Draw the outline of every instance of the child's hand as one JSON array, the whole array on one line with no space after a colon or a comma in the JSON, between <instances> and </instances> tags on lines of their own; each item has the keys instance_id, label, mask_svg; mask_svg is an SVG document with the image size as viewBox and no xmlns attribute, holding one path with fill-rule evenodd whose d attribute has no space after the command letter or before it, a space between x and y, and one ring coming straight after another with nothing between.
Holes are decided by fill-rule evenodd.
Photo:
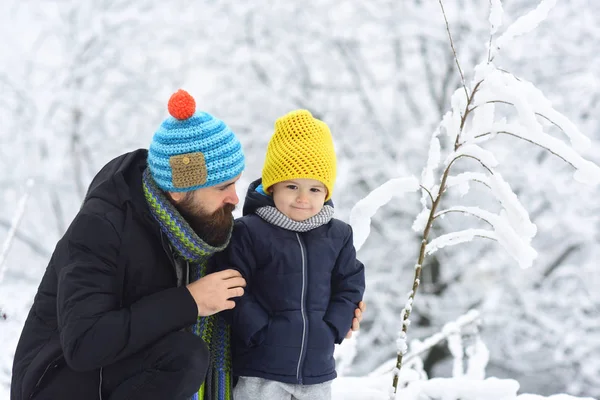
<instances>
[{"instance_id":1,"label":"child's hand","mask_svg":"<svg viewBox=\"0 0 600 400\"><path fill-rule=\"evenodd\" d=\"M364 301L360 301L358 305L358 307L355 311L351 329L350 329L345 337L347 339L351 338L352 336L352 332L354 331L358 331L360 327L360 323L362 320L362 314L365 312L366 308L366 304Z\"/></svg>"}]
</instances>

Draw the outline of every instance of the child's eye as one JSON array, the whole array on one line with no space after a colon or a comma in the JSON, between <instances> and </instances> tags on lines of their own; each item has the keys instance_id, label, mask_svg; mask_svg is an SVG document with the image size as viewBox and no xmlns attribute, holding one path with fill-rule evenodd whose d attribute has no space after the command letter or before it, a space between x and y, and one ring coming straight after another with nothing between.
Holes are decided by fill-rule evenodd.
<instances>
[{"instance_id":1,"label":"child's eye","mask_svg":"<svg viewBox=\"0 0 600 400\"><path fill-rule=\"evenodd\" d=\"M285 187L292 190L298 189L297 188L297 186L295 185L290 184Z\"/></svg>"},{"instance_id":2,"label":"child's eye","mask_svg":"<svg viewBox=\"0 0 600 400\"><path fill-rule=\"evenodd\" d=\"M321 192L321 189L317 188L311 188L311 191L315 193L317 193Z\"/></svg>"}]
</instances>

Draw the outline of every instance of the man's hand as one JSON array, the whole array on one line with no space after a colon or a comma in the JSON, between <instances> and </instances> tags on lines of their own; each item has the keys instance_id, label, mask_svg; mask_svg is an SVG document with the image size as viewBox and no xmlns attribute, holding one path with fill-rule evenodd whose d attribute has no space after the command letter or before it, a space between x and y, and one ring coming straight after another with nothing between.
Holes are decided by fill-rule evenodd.
<instances>
[{"instance_id":1,"label":"man's hand","mask_svg":"<svg viewBox=\"0 0 600 400\"><path fill-rule=\"evenodd\" d=\"M245 280L238 271L231 269L209 274L198 280L188 285L187 288L193 297L198 307L198 315L202 317L213 315L224 310L235 308L235 302L231 299L235 297L239 297L243 295L246 284Z\"/></svg>"},{"instance_id":2,"label":"man's hand","mask_svg":"<svg viewBox=\"0 0 600 400\"><path fill-rule=\"evenodd\" d=\"M350 329L345 337L347 339L351 338L352 336L352 332L354 331L358 331L360 327L360 323L362 320L362 315L365 311L366 309L366 305L367 304L362 301L358 303L358 307L355 311L351 329Z\"/></svg>"}]
</instances>

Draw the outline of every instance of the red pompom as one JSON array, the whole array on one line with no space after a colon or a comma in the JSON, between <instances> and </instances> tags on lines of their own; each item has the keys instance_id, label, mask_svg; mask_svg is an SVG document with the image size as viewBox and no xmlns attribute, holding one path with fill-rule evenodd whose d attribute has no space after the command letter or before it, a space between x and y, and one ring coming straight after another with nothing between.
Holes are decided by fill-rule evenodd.
<instances>
[{"instance_id":1,"label":"red pompom","mask_svg":"<svg viewBox=\"0 0 600 400\"><path fill-rule=\"evenodd\" d=\"M172 95L168 103L168 110L170 114L175 118L179 120L184 120L189 118L194 115L196 106L194 98L187 92L184 90L180 89Z\"/></svg>"}]
</instances>

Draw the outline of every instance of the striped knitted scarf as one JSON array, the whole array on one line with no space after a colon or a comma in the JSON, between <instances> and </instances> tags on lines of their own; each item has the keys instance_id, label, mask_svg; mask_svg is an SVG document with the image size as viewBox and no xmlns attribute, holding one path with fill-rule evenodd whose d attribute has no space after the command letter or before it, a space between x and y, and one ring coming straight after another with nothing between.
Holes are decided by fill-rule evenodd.
<instances>
[{"instance_id":1,"label":"striped knitted scarf","mask_svg":"<svg viewBox=\"0 0 600 400\"><path fill-rule=\"evenodd\" d=\"M220 247L213 247L204 242L195 232L157 186L146 168L143 177L143 188L145 197L152 214L169 240L177 255L185 260L190 266L190 281L196 281L207 274L208 261L214 253L224 250L228 243L230 238ZM192 396L191 400L231 400L232 396L230 333L230 326L218 314L207 317L198 317L197 321L191 328L192 332L203 339L209 348L211 357L210 364L206 379L199 391Z\"/></svg>"},{"instance_id":2,"label":"striped knitted scarf","mask_svg":"<svg viewBox=\"0 0 600 400\"><path fill-rule=\"evenodd\" d=\"M316 215L303 221L295 221L285 215L275 207L269 206L260 207L254 212L264 220L274 225L291 231L300 232L306 232L326 224L333 218L334 210L332 206L326 205Z\"/></svg>"}]
</instances>

